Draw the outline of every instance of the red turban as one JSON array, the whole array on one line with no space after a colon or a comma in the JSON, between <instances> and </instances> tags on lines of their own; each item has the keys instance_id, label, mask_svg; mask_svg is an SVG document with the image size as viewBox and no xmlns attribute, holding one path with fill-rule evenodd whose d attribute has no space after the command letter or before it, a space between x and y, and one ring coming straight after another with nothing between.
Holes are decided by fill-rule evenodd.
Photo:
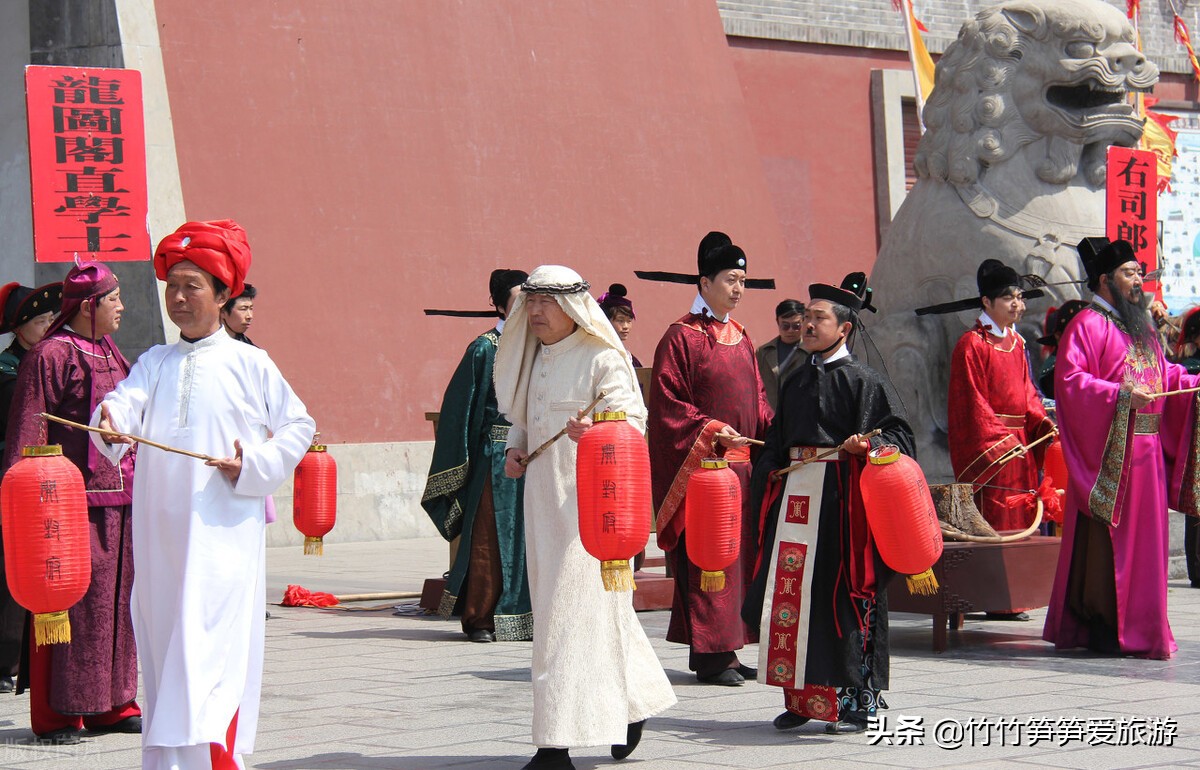
<instances>
[{"instance_id":1,"label":"red turban","mask_svg":"<svg viewBox=\"0 0 1200 770\"><path fill-rule=\"evenodd\" d=\"M251 254L245 232L237 223L230 219L204 222L187 222L161 241L154 255L154 265L157 278L165 280L168 272L174 265L182 261L189 261L221 281L229 288L231 297L239 296L244 288L244 280L251 265Z\"/></svg>"}]
</instances>

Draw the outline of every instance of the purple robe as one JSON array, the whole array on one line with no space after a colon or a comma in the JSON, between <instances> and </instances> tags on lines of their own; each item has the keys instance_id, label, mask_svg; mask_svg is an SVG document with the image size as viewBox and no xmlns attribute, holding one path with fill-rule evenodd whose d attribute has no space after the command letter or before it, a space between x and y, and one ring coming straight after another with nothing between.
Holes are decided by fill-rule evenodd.
<instances>
[{"instance_id":1,"label":"purple robe","mask_svg":"<svg viewBox=\"0 0 1200 770\"><path fill-rule=\"evenodd\" d=\"M4 469L20 461L23 445L62 444L63 454L81 470L87 491L92 566L90 586L82 599L68 611L73 637L69 644L52 645L50 707L60 714L98 714L133 701L137 690L137 659L129 603L133 577L131 508L133 460L128 453L119 467L99 455L85 431L46 421L36 415L45 411L86 425L95 407L127 374L130 366L108 337L95 344L64 327L45 338L28 352L20 365L6 437Z\"/></svg>"},{"instance_id":2,"label":"purple robe","mask_svg":"<svg viewBox=\"0 0 1200 770\"><path fill-rule=\"evenodd\" d=\"M1195 386L1200 380L1181 366L1167 363L1159 346L1136 346L1114 315L1095 304L1074 318L1059 345L1055 373L1057 412L1069 477L1064 514L1064 536L1043 638L1061 648L1084 646L1103 651L1164 659L1177 649L1167 618L1168 503L1195 514L1197 438L1195 428L1196 394L1176 395L1155 400L1137 412L1129 407L1132 387L1159 393ZM1161 420L1160 430L1151 433L1153 420Z\"/></svg>"}]
</instances>

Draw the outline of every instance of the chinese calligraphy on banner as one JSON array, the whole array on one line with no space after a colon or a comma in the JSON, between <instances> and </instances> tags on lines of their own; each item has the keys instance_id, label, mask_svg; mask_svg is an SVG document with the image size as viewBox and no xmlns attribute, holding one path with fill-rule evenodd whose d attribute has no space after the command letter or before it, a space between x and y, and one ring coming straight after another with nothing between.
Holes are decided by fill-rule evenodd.
<instances>
[{"instance_id":1,"label":"chinese calligraphy on banner","mask_svg":"<svg viewBox=\"0 0 1200 770\"><path fill-rule=\"evenodd\" d=\"M1153 152L1113 146L1108 148L1107 169L1106 235L1110 240L1127 240L1132 247L1147 274L1158 269L1157 189L1157 158ZM1146 281L1144 288L1147 294L1157 294L1159 290L1157 281Z\"/></svg>"},{"instance_id":2,"label":"chinese calligraphy on banner","mask_svg":"<svg viewBox=\"0 0 1200 770\"><path fill-rule=\"evenodd\" d=\"M35 257L36 262L71 261L77 252L82 258L116 261L148 260L151 255L147 223L148 205L144 125L140 71L117 69L30 66L25 68L28 117Z\"/></svg>"}]
</instances>

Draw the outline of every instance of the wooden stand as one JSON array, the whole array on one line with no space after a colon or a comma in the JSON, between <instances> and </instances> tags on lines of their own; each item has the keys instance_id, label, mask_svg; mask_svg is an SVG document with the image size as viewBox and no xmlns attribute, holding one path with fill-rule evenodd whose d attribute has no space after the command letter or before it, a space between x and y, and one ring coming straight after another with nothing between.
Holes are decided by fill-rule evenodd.
<instances>
[{"instance_id":1,"label":"wooden stand","mask_svg":"<svg viewBox=\"0 0 1200 770\"><path fill-rule=\"evenodd\" d=\"M660 558L647 558L643 568L635 572L634 577L637 588L633 593L634 610L639 612L671 609L674 591L674 579L658 571L650 572L645 568L661 567L664 560ZM428 578L424 583L421 596L420 607L431 612L438 610L445 584L445 578Z\"/></svg>"},{"instance_id":2,"label":"wooden stand","mask_svg":"<svg viewBox=\"0 0 1200 770\"><path fill-rule=\"evenodd\" d=\"M942 556L933 568L940 588L936 595L926 596L909 594L902 576L894 579L888 589L889 611L933 615L933 652L941 653L947 648L947 628L962 629L964 614L970 612L1008 612L1043 607L1049 604L1061 541L1057 537L1034 536L1022 541L1003 544L946 542Z\"/></svg>"}]
</instances>

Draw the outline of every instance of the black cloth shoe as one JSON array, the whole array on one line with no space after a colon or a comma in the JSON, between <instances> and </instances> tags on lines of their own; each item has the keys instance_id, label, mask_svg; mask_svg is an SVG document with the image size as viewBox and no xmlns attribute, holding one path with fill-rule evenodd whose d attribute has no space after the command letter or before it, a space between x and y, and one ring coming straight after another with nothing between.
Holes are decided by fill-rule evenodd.
<instances>
[{"instance_id":1,"label":"black cloth shoe","mask_svg":"<svg viewBox=\"0 0 1200 770\"><path fill-rule=\"evenodd\" d=\"M15 688L15 685L13 677L9 675L0 675L0 693L6 693L13 692Z\"/></svg>"},{"instance_id":2,"label":"black cloth shoe","mask_svg":"<svg viewBox=\"0 0 1200 770\"><path fill-rule=\"evenodd\" d=\"M82 731L78 728L72 727L66 727L47 732L37 736L37 741L44 744L63 745L72 745L80 743Z\"/></svg>"},{"instance_id":3,"label":"black cloth shoe","mask_svg":"<svg viewBox=\"0 0 1200 770\"><path fill-rule=\"evenodd\" d=\"M574 766L570 759L568 749L539 748L533 758L521 770L575 770Z\"/></svg>"},{"instance_id":4,"label":"black cloth shoe","mask_svg":"<svg viewBox=\"0 0 1200 770\"><path fill-rule=\"evenodd\" d=\"M825 728L826 734L836 735L841 734L851 734L865 731L867 728L867 722L854 719L848 718L837 722L828 723Z\"/></svg>"},{"instance_id":5,"label":"black cloth shoe","mask_svg":"<svg viewBox=\"0 0 1200 770\"><path fill-rule=\"evenodd\" d=\"M495 642L496 638L494 632L486 629L477 629L468 633L468 640L472 642L484 643Z\"/></svg>"},{"instance_id":6,"label":"black cloth shoe","mask_svg":"<svg viewBox=\"0 0 1200 770\"><path fill-rule=\"evenodd\" d=\"M88 728L90 732L102 734L107 733L140 734L142 731L142 717L139 715L133 715L110 725L101 725Z\"/></svg>"},{"instance_id":7,"label":"black cloth shoe","mask_svg":"<svg viewBox=\"0 0 1200 770\"><path fill-rule=\"evenodd\" d=\"M703 676L697 675L698 681L702 683L725 686L740 686L745 683L745 678L739 673L737 669L726 669L716 674L708 676Z\"/></svg>"},{"instance_id":8,"label":"black cloth shoe","mask_svg":"<svg viewBox=\"0 0 1200 770\"><path fill-rule=\"evenodd\" d=\"M757 669L741 664L740 664L735 670L747 681L752 681L756 680L758 671Z\"/></svg>"},{"instance_id":9,"label":"black cloth shoe","mask_svg":"<svg viewBox=\"0 0 1200 770\"><path fill-rule=\"evenodd\" d=\"M785 711L778 716L773 720L774 727L778 730L789 730L797 728L807 723L811 718L801 716L789 711Z\"/></svg>"},{"instance_id":10,"label":"black cloth shoe","mask_svg":"<svg viewBox=\"0 0 1200 770\"><path fill-rule=\"evenodd\" d=\"M611 754L614 759L621 760L631 755L638 745L641 738L646 720L643 720L629 724L627 728L627 740L625 744L613 744L611 747Z\"/></svg>"}]
</instances>

